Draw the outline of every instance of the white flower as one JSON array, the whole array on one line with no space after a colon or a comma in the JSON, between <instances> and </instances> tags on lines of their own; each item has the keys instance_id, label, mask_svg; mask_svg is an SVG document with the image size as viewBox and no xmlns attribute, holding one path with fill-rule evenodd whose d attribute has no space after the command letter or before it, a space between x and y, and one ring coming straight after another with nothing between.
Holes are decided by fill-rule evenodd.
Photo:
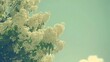
<instances>
[{"instance_id":1,"label":"white flower","mask_svg":"<svg viewBox=\"0 0 110 62\"><path fill-rule=\"evenodd\" d=\"M40 31L36 31L32 32L30 36L32 40L32 45L36 45L43 39L43 35L44 33Z\"/></svg>"},{"instance_id":2,"label":"white flower","mask_svg":"<svg viewBox=\"0 0 110 62\"><path fill-rule=\"evenodd\" d=\"M87 60L83 59L78 62L89 62Z\"/></svg>"},{"instance_id":3,"label":"white flower","mask_svg":"<svg viewBox=\"0 0 110 62\"><path fill-rule=\"evenodd\" d=\"M22 34L27 35L29 31L29 28L24 26L22 26L20 30L21 33L22 31Z\"/></svg>"},{"instance_id":4,"label":"white flower","mask_svg":"<svg viewBox=\"0 0 110 62\"><path fill-rule=\"evenodd\" d=\"M36 8L34 7L38 7L36 5L41 1L39 0L25 0L24 3L23 1L21 6L25 8L27 11L31 12L35 10Z\"/></svg>"},{"instance_id":5,"label":"white flower","mask_svg":"<svg viewBox=\"0 0 110 62\"><path fill-rule=\"evenodd\" d=\"M43 23L42 22L43 16L44 15L40 13L40 15L39 13L36 20L38 21L39 24Z\"/></svg>"},{"instance_id":6,"label":"white flower","mask_svg":"<svg viewBox=\"0 0 110 62\"><path fill-rule=\"evenodd\" d=\"M38 19L38 15L40 14L36 14L34 15L30 18L28 19L27 23L31 29L33 27L38 27L39 24Z\"/></svg>"},{"instance_id":7,"label":"white flower","mask_svg":"<svg viewBox=\"0 0 110 62\"><path fill-rule=\"evenodd\" d=\"M47 20L49 18L49 14L47 13L43 14L39 13L41 14L36 14L32 16L32 17L28 19L27 24L30 28L34 27L35 30L41 28L43 25Z\"/></svg>"},{"instance_id":8,"label":"white flower","mask_svg":"<svg viewBox=\"0 0 110 62\"><path fill-rule=\"evenodd\" d=\"M20 32L22 33L18 35L20 41L21 40L25 40L30 38L30 34L29 29L28 27L21 26L23 27L19 28L19 32Z\"/></svg>"},{"instance_id":9,"label":"white flower","mask_svg":"<svg viewBox=\"0 0 110 62\"><path fill-rule=\"evenodd\" d=\"M53 62L53 59L55 57L51 54L45 54L47 55L43 57L41 61L42 62Z\"/></svg>"},{"instance_id":10,"label":"white flower","mask_svg":"<svg viewBox=\"0 0 110 62\"><path fill-rule=\"evenodd\" d=\"M91 55L93 56L89 56L87 60L85 59L80 60L79 62L104 62L102 58L99 58L95 55Z\"/></svg>"},{"instance_id":11,"label":"white flower","mask_svg":"<svg viewBox=\"0 0 110 62\"><path fill-rule=\"evenodd\" d=\"M31 52L29 51L34 50L35 46L34 48L32 45L25 41L23 44L23 46L26 52Z\"/></svg>"},{"instance_id":12,"label":"white flower","mask_svg":"<svg viewBox=\"0 0 110 62\"><path fill-rule=\"evenodd\" d=\"M55 53L63 49L64 45L64 41L60 40L57 40L55 44L56 46L55 51L54 49L54 53Z\"/></svg>"},{"instance_id":13,"label":"white flower","mask_svg":"<svg viewBox=\"0 0 110 62\"><path fill-rule=\"evenodd\" d=\"M47 12L43 14L43 20L41 21L46 22L49 18L50 14Z\"/></svg>"},{"instance_id":14,"label":"white flower","mask_svg":"<svg viewBox=\"0 0 110 62\"><path fill-rule=\"evenodd\" d=\"M7 21L4 22L3 25L5 27L11 28L12 22L13 21L9 18L8 17Z\"/></svg>"},{"instance_id":15,"label":"white flower","mask_svg":"<svg viewBox=\"0 0 110 62\"><path fill-rule=\"evenodd\" d=\"M103 62L103 59L101 59L96 56L89 56L88 58L88 62Z\"/></svg>"},{"instance_id":16,"label":"white flower","mask_svg":"<svg viewBox=\"0 0 110 62\"><path fill-rule=\"evenodd\" d=\"M19 26L23 26L24 24L28 18L28 13L25 9L21 9L20 12L19 12L16 14L15 15L12 20L13 20L14 24Z\"/></svg>"},{"instance_id":17,"label":"white flower","mask_svg":"<svg viewBox=\"0 0 110 62\"><path fill-rule=\"evenodd\" d=\"M54 43L55 42L57 38L57 34L56 33L52 28L47 28L46 30L45 28L43 40L45 42L53 42Z\"/></svg>"},{"instance_id":18,"label":"white flower","mask_svg":"<svg viewBox=\"0 0 110 62\"><path fill-rule=\"evenodd\" d=\"M14 41L16 40L16 44L13 45L13 50L17 55L20 51L22 47L25 51L25 53L31 53L28 55L24 56L22 56L22 52L21 55L19 55L23 57L20 58L16 57L15 58L11 58L9 59L13 61L11 62L23 62L23 61L25 62L25 60L21 60L26 58L26 56L27 56L30 58L28 59L33 61L36 60L38 62L51 62L53 61L53 57L54 57L52 53L53 53L53 50L57 51L57 52L63 48L64 44L64 42L60 40L58 40L58 36L63 32L64 28L63 24L58 24L53 27L49 28L44 28L45 22L47 22L49 18L50 14L48 12L44 13L38 13L34 15L33 15L35 10L35 13L37 8L38 8L37 5L40 1L41 0L0 0L0 12L1 12L0 16L6 17L6 21L4 23L0 23L0 35L7 31L8 30L12 31L11 30L11 29L13 30L17 25L17 29L18 30L14 31L18 33L18 35L14 37L12 36L10 36L10 38L13 42ZM1 2L1 1L4 1L2 5ZM1 19L2 21L2 18ZM47 54L48 53L50 54Z\"/></svg>"},{"instance_id":19,"label":"white flower","mask_svg":"<svg viewBox=\"0 0 110 62\"><path fill-rule=\"evenodd\" d=\"M45 55L42 50L37 50L39 51L35 51L33 52L37 54L33 56L31 55L33 54L29 55L30 58L34 60L38 60L42 58L40 57L44 57Z\"/></svg>"},{"instance_id":20,"label":"white flower","mask_svg":"<svg viewBox=\"0 0 110 62\"><path fill-rule=\"evenodd\" d=\"M37 6L31 6L31 10L34 10L38 8Z\"/></svg>"},{"instance_id":21,"label":"white flower","mask_svg":"<svg viewBox=\"0 0 110 62\"><path fill-rule=\"evenodd\" d=\"M19 41L23 41L29 38L27 38L27 37L21 34L19 34L18 37L19 37Z\"/></svg>"},{"instance_id":22,"label":"white flower","mask_svg":"<svg viewBox=\"0 0 110 62\"><path fill-rule=\"evenodd\" d=\"M25 19L24 22L27 18L28 20L29 15L28 17L29 14L28 11L24 10L26 9L21 8L20 11L20 12L23 16L23 18Z\"/></svg>"},{"instance_id":23,"label":"white flower","mask_svg":"<svg viewBox=\"0 0 110 62\"><path fill-rule=\"evenodd\" d=\"M56 32L58 36L63 32L65 28L63 24L56 24L54 27L54 29Z\"/></svg>"}]
</instances>

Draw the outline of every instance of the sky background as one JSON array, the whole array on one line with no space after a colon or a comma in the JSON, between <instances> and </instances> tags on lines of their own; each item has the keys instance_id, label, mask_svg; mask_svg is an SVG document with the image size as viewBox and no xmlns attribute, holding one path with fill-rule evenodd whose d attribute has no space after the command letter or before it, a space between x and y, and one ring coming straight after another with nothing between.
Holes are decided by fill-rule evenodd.
<instances>
[{"instance_id":1,"label":"sky background","mask_svg":"<svg viewBox=\"0 0 110 62\"><path fill-rule=\"evenodd\" d=\"M110 0L42 0L40 4L39 3L39 7L38 11L46 12L46 11L51 13L51 15L48 23L46 24L52 26L57 23L64 22L65 22L65 30L63 34L62 34L60 38L65 41L65 45L64 49L55 55L55 59L54 62L79 62L79 60L84 59L91 55L96 55L100 58L103 58L104 60L104 62L110 62Z\"/></svg>"}]
</instances>

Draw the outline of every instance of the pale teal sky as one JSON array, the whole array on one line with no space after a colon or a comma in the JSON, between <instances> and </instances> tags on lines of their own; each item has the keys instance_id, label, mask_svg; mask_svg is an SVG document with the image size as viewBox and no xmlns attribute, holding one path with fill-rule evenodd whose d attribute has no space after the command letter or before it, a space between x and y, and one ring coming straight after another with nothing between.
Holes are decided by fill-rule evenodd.
<instances>
[{"instance_id":1,"label":"pale teal sky","mask_svg":"<svg viewBox=\"0 0 110 62\"><path fill-rule=\"evenodd\" d=\"M61 36L61 39L65 41L65 46L63 50L57 54L56 54L54 62L77 62L81 59L86 58L91 55L97 55L99 57L104 59L104 62L110 62L110 0L42 0L40 4L39 5L39 9L38 11L46 12L46 11L51 13L50 19L48 23L46 24L50 25L54 25L56 23L61 22L65 22L65 28L66 28L64 32Z\"/></svg>"}]
</instances>

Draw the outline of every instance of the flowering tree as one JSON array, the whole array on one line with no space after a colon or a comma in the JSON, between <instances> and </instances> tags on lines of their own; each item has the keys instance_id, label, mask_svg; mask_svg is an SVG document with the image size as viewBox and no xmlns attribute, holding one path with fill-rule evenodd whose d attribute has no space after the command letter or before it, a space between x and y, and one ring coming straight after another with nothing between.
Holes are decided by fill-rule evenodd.
<instances>
[{"instance_id":1,"label":"flowering tree","mask_svg":"<svg viewBox=\"0 0 110 62\"><path fill-rule=\"evenodd\" d=\"M62 24L57 24L53 27L44 27L44 26L47 21L49 17L49 13L39 13L33 14L32 12L36 11L37 7L38 9L37 4L41 1L37 0L0 0L0 62L52 62L53 60L54 54L61 50L63 47L64 43L63 41L59 39L59 35L63 32L64 28L64 25ZM31 17L30 15L31 13Z\"/></svg>"}]
</instances>

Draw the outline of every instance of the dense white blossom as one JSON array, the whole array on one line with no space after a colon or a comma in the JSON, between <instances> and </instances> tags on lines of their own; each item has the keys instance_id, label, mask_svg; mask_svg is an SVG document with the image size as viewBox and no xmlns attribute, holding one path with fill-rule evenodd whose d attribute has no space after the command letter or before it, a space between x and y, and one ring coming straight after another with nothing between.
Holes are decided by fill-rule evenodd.
<instances>
[{"instance_id":1,"label":"dense white blossom","mask_svg":"<svg viewBox=\"0 0 110 62\"><path fill-rule=\"evenodd\" d=\"M64 41L60 40L57 40L55 44L56 44L56 47L54 53L55 53L63 49L64 45Z\"/></svg>"},{"instance_id":2,"label":"dense white blossom","mask_svg":"<svg viewBox=\"0 0 110 62\"><path fill-rule=\"evenodd\" d=\"M28 27L22 26L21 28L20 26L19 32L22 33L18 35L20 41L21 40L25 40L30 38L29 29Z\"/></svg>"},{"instance_id":3,"label":"dense white blossom","mask_svg":"<svg viewBox=\"0 0 110 62\"><path fill-rule=\"evenodd\" d=\"M56 33L53 29L54 28L47 28L46 30L45 28L44 34L43 41L48 42L55 42L57 38L57 34Z\"/></svg>"},{"instance_id":4,"label":"dense white blossom","mask_svg":"<svg viewBox=\"0 0 110 62\"><path fill-rule=\"evenodd\" d=\"M4 28L8 27L11 28L12 22L13 21L9 18L6 22L3 23Z\"/></svg>"},{"instance_id":5,"label":"dense white blossom","mask_svg":"<svg viewBox=\"0 0 110 62\"><path fill-rule=\"evenodd\" d=\"M24 47L26 52L29 52L35 48L32 46L32 45L25 41L24 43L23 41L23 47Z\"/></svg>"},{"instance_id":6,"label":"dense white blossom","mask_svg":"<svg viewBox=\"0 0 110 62\"><path fill-rule=\"evenodd\" d=\"M65 28L64 25L65 24L56 24L54 27L55 32L56 31L58 37L62 32L63 32Z\"/></svg>"},{"instance_id":7,"label":"dense white blossom","mask_svg":"<svg viewBox=\"0 0 110 62\"><path fill-rule=\"evenodd\" d=\"M36 32L32 32L30 36L32 40L32 44L35 45L39 44L39 43L43 38L43 32L39 32L35 31Z\"/></svg>"},{"instance_id":8,"label":"dense white blossom","mask_svg":"<svg viewBox=\"0 0 110 62\"><path fill-rule=\"evenodd\" d=\"M41 62L53 62L53 60L54 56L51 54L47 54L42 58Z\"/></svg>"},{"instance_id":9,"label":"dense white blossom","mask_svg":"<svg viewBox=\"0 0 110 62\"><path fill-rule=\"evenodd\" d=\"M42 27L44 23L48 20L49 16L49 14L47 13L43 13L45 14L38 13L40 14L36 14L29 18L31 19L28 19L27 24L30 28L34 28L34 30L35 30Z\"/></svg>"},{"instance_id":10,"label":"dense white blossom","mask_svg":"<svg viewBox=\"0 0 110 62\"><path fill-rule=\"evenodd\" d=\"M0 33L0 47L2 47L0 53L2 53L2 56L0 55L2 57L6 57L4 58L0 58L0 62L4 62L5 59L5 62L38 62L51 62L53 61L54 53L55 53L63 49L64 45L64 43L63 41L59 39L59 35L63 32L64 28L64 24L57 24L53 26L55 27L44 27L45 24L48 20L50 16L51 15L47 12L43 13L37 13L33 14L32 12L36 11L37 7L38 9L38 3L41 1L39 0L0 0ZM4 51L5 50L7 51Z\"/></svg>"},{"instance_id":11,"label":"dense white blossom","mask_svg":"<svg viewBox=\"0 0 110 62\"><path fill-rule=\"evenodd\" d=\"M22 7L29 11L29 12L34 10L39 7L35 6L41 1L39 0L24 0L21 5L21 7Z\"/></svg>"},{"instance_id":12,"label":"dense white blossom","mask_svg":"<svg viewBox=\"0 0 110 62\"><path fill-rule=\"evenodd\" d=\"M101 58L99 58L95 55L91 55L93 56L89 56L88 59L83 59L78 62L103 62L105 61Z\"/></svg>"},{"instance_id":13,"label":"dense white blossom","mask_svg":"<svg viewBox=\"0 0 110 62\"><path fill-rule=\"evenodd\" d=\"M28 18L28 13L25 9L21 9L19 13L15 14L14 18L13 16L13 21L16 26L17 23L19 27L20 25L20 27L24 25L24 24Z\"/></svg>"}]
</instances>

